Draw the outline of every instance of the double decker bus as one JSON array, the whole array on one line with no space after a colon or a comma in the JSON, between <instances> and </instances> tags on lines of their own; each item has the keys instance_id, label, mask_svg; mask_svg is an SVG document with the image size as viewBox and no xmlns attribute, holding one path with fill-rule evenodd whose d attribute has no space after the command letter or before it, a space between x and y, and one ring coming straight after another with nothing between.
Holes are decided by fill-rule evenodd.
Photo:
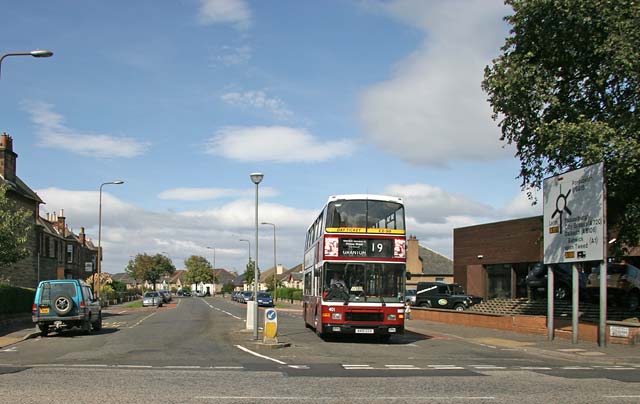
<instances>
[{"instance_id":1,"label":"double decker bus","mask_svg":"<svg viewBox=\"0 0 640 404\"><path fill-rule=\"evenodd\" d=\"M404 206L401 198L389 196L358 194L331 196L319 215L307 232L304 259L304 322L307 327L313 329L321 337L332 334L375 334L382 340L387 340L394 334L404 333L404 294L407 275L406 270L406 243Z\"/></svg>"}]
</instances>

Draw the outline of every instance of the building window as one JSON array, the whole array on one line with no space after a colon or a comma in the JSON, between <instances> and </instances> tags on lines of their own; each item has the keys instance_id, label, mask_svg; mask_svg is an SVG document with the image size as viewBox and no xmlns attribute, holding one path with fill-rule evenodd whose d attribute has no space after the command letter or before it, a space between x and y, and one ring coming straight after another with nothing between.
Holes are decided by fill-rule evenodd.
<instances>
[{"instance_id":1,"label":"building window","mask_svg":"<svg viewBox=\"0 0 640 404\"><path fill-rule=\"evenodd\" d=\"M67 251L66 258L67 256L66 262L69 263L73 263L74 259L74 252L73 245L71 244L67 244Z\"/></svg>"},{"instance_id":2,"label":"building window","mask_svg":"<svg viewBox=\"0 0 640 404\"><path fill-rule=\"evenodd\" d=\"M436 277L435 280L437 282L444 282L445 278L444 280L444 277Z\"/></svg>"}]
</instances>

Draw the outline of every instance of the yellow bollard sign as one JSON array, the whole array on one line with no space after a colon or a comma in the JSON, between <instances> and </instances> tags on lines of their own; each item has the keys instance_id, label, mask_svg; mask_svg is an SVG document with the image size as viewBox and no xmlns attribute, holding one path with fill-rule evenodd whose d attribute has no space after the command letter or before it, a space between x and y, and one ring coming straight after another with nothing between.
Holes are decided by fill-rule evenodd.
<instances>
[{"instance_id":1,"label":"yellow bollard sign","mask_svg":"<svg viewBox=\"0 0 640 404\"><path fill-rule=\"evenodd\" d=\"M275 309L272 308L265 310L264 323L264 343L277 343L276 336L277 338L277 313Z\"/></svg>"}]
</instances>

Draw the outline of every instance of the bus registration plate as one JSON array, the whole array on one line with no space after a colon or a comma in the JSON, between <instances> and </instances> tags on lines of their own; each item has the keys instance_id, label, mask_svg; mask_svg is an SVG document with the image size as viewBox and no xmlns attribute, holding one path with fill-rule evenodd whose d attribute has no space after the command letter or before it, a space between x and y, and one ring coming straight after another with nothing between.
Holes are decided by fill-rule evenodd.
<instances>
[{"instance_id":1,"label":"bus registration plate","mask_svg":"<svg viewBox=\"0 0 640 404\"><path fill-rule=\"evenodd\" d=\"M374 330L372 329L360 329L356 328L355 331L356 334L373 334L374 332Z\"/></svg>"}]
</instances>

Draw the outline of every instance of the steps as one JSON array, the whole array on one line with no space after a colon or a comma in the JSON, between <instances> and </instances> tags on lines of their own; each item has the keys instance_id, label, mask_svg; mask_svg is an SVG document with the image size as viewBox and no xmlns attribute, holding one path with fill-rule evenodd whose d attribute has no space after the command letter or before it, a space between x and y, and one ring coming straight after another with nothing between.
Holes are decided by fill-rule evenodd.
<instances>
[{"instance_id":1,"label":"steps","mask_svg":"<svg viewBox=\"0 0 640 404\"><path fill-rule=\"evenodd\" d=\"M547 312L547 300L531 300L524 298L520 299L492 299L473 306L467 311L472 312L500 315L523 315L546 316ZM585 302L580 302L578 308L580 321L595 323L599 322L599 305ZM636 312L631 312L619 307L608 307L607 320L612 321L631 321L638 322L640 313ZM559 319L565 318L571 320L572 312L571 301L555 301L554 310L554 318Z\"/></svg>"}]
</instances>

